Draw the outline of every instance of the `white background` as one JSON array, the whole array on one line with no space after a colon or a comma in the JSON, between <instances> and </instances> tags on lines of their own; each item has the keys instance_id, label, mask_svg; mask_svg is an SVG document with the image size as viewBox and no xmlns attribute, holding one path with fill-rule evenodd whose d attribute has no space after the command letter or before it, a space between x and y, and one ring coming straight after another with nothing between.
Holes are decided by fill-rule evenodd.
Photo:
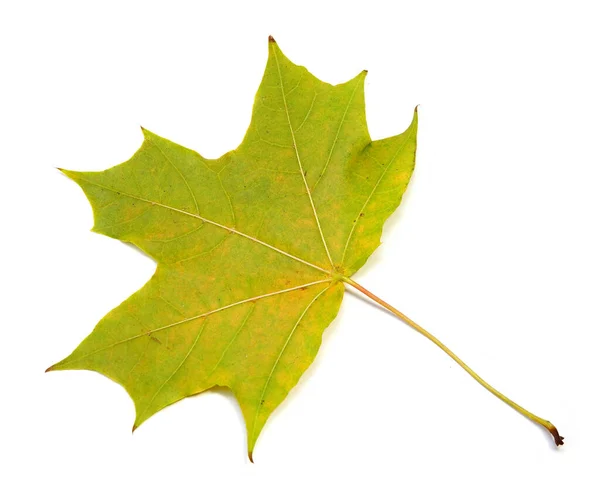
<instances>
[{"instance_id":1,"label":"white background","mask_svg":"<svg viewBox=\"0 0 600 502\"><path fill-rule=\"evenodd\" d=\"M506 1L284 2L254 1L240 2L2 2L0 9L0 122L1 328L0 499L8 501L368 500L449 501L600 500L599 312L600 120L597 1ZM408 125L414 105L421 104L417 169L401 207L385 227L382 245L355 278L433 332L502 392L557 425L567 444L556 450L549 435L486 392L435 346L388 314L350 293L337 319L326 332L319 357L265 428L255 450L255 466L247 461L245 429L238 406L228 393L208 392L165 409L131 435L134 407L123 389L98 374L83 372L43 373L46 367L69 354L102 316L141 286L153 274L154 262L129 246L90 232L92 213L80 189L53 167L99 171L129 158L142 142L140 125L213 158L237 146L248 126L253 97L265 66L269 33L289 57L326 81L339 83L368 68L366 93L369 128L374 139L400 132Z\"/></svg>"}]
</instances>

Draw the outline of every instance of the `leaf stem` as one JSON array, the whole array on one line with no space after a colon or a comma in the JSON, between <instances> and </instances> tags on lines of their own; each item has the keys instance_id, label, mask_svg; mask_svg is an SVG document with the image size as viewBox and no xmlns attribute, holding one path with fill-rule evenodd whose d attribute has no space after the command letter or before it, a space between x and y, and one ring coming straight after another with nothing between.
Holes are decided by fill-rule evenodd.
<instances>
[{"instance_id":1,"label":"leaf stem","mask_svg":"<svg viewBox=\"0 0 600 502\"><path fill-rule=\"evenodd\" d=\"M433 335L395 308L351 279L343 276L342 280L385 308L428 339L440 348L449 356L474 379L492 394L532 421L542 426L548 430L553 437L556 446L562 445L564 437L560 436L556 428L550 421L540 418L519 405L498 391L484 380L467 365L452 351Z\"/></svg>"}]
</instances>

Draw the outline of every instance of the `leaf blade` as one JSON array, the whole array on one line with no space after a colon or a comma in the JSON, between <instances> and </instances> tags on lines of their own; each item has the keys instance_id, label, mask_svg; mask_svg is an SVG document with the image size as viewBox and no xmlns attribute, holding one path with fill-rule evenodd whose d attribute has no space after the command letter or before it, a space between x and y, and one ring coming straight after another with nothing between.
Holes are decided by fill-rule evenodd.
<instances>
[{"instance_id":1,"label":"leaf blade","mask_svg":"<svg viewBox=\"0 0 600 502\"><path fill-rule=\"evenodd\" d=\"M401 135L372 143L368 132L364 107L364 71L344 84L328 85L286 58L275 43L270 41L267 67L256 97L250 126L239 148L213 161L144 129L144 142L131 159L103 172L62 171L81 186L94 211L94 231L135 245L157 260L157 271L145 286L104 317L72 354L49 369L87 369L100 372L123 386L136 404L135 428L166 406L217 385L230 388L239 402L246 422L250 455L269 416L293 388L317 355L323 331L337 315L344 291L341 274L349 275L359 268L378 245L383 223L400 201L413 168L416 145L416 110L412 125Z\"/></svg>"}]
</instances>

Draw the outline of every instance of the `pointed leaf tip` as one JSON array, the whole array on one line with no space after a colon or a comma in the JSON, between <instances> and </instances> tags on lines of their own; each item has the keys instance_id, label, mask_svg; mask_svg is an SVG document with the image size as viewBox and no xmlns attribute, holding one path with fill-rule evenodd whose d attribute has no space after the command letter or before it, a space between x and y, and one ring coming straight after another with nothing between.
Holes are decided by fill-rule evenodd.
<instances>
[{"instance_id":1,"label":"pointed leaf tip","mask_svg":"<svg viewBox=\"0 0 600 502\"><path fill-rule=\"evenodd\" d=\"M78 172L76 171L72 171L67 169L61 168L57 168L61 173L70 179L71 179L77 182L77 176Z\"/></svg>"},{"instance_id":2,"label":"pointed leaf tip","mask_svg":"<svg viewBox=\"0 0 600 502\"><path fill-rule=\"evenodd\" d=\"M276 43L276 42L273 36L271 35L269 35L268 39L269 43Z\"/></svg>"}]
</instances>

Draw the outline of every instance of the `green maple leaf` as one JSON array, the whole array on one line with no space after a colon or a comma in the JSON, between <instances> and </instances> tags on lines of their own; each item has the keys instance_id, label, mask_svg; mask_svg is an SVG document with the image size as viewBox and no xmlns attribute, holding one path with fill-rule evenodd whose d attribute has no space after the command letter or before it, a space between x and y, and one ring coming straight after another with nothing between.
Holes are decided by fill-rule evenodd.
<instances>
[{"instance_id":1,"label":"green maple leaf","mask_svg":"<svg viewBox=\"0 0 600 502\"><path fill-rule=\"evenodd\" d=\"M366 124L363 87L366 71L344 84L331 86L288 60L271 37L267 66L255 100L251 124L239 148L213 161L143 129L144 143L129 161L102 172L62 171L81 186L94 209L94 231L138 246L157 261L157 271L145 286L104 317L72 354L49 370L84 369L100 372L123 386L136 404L135 429L159 410L183 398L219 385L231 388L241 407L246 423L250 460L258 436L269 416L284 399L316 357L323 331L337 315L346 284L354 286L398 315L445 350L486 387L514 407L514 403L492 389L426 331L349 278L379 246L383 223L399 204L415 165L417 112L405 133L372 142ZM542 419L519 409L540 424Z\"/></svg>"}]
</instances>

